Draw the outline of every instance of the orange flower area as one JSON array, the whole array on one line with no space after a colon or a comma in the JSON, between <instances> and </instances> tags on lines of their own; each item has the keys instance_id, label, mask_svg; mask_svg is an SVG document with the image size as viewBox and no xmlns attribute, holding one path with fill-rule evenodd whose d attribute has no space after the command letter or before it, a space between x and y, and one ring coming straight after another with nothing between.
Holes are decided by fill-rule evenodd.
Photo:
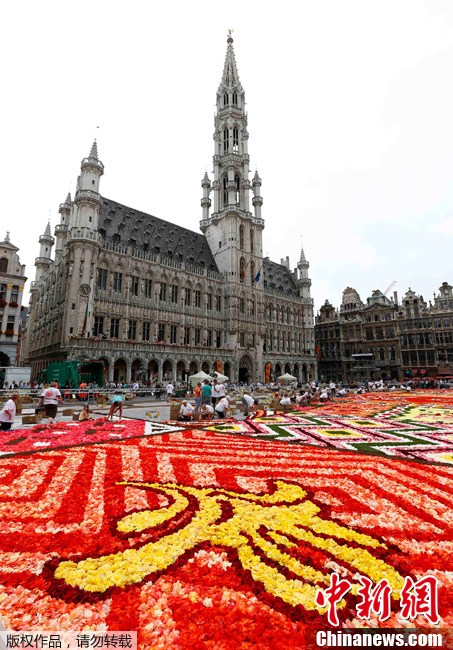
<instances>
[{"instance_id":1,"label":"orange flower area","mask_svg":"<svg viewBox=\"0 0 453 650\"><path fill-rule=\"evenodd\" d=\"M406 576L415 583L428 575L438 578L439 629L453 627L450 605L453 600L452 575L453 469L447 466L427 465L325 449L291 445L190 429L164 434L3 458L0 467L0 615L7 630L138 630L139 649L305 648L311 631L328 628L326 609L317 604L317 593L328 588L333 572L354 584L350 592L339 600L337 611L341 628L368 627L434 627L420 611L411 619L401 617L400 596ZM359 576L377 584L384 579L392 591L390 618L381 622L374 613L368 621L357 617Z\"/></svg>"},{"instance_id":2,"label":"orange flower area","mask_svg":"<svg viewBox=\"0 0 453 650\"><path fill-rule=\"evenodd\" d=\"M399 391L391 392L380 392L366 393L361 395L351 394L337 399L333 402L329 402L322 404L318 404L304 408L303 412L314 415L319 414L320 407L324 414L344 414L361 417L370 417L387 409L412 405L438 405L445 408L453 409L453 391L447 390L418 390L420 391L406 392Z\"/></svg>"}]
</instances>

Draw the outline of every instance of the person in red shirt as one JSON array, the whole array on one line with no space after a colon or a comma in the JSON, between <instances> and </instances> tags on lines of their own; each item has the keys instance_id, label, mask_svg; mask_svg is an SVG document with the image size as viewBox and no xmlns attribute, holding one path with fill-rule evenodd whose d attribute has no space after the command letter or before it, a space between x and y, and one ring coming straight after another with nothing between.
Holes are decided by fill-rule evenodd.
<instances>
[{"instance_id":1,"label":"person in red shirt","mask_svg":"<svg viewBox=\"0 0 453 650\"><path fill-rule=\"evenodd\" d=\"M194 390L196 412L198 412L200 408L202 399L201 398L202 388L201 381L200 383L199 381Z\"/></svg>"}]
</instances>

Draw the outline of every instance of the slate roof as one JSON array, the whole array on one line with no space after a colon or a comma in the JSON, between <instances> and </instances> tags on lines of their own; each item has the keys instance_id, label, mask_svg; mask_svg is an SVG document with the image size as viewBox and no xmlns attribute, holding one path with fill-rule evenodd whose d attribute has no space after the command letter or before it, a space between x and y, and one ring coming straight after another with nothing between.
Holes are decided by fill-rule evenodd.
<instances>
[{"instance_id":1,"label":"slate roof","mask_svg":"<svg viewBox=\"0 0 453 650\"><path fill-rule=\"evenodd\" d=\"M267 256L263 261L264 287L272 289L286 295L299 296L298 288L290 271L284 266L271 261Z\"/></svg>"},{"instance_id":2,"label":"slate roof","mask_svg":"<svg viewBox=\"0 0 453 650\"><path fill-rule=\"evenodd\" d=\"M108 241L132 246L147 252L154 252L182 262L198 265L214 271L218 271L214 258L204 235L163 220L143 212L128 207L109 199L102 197L103 204L100 212L99 225L100 234Z\"/></svg>"},{"instance_id":3,"label":"slate roof","mask_svg":"<svg viewBox=\"0 0 453 650\"><path fill-rule=\"evenodd\" d=\"M103 204L100 212L99 223L99 231L106 241L131 246L150 253L154 252L182 262L198 265L214 271L218 271L216 263L205 237L202 233L198 233L132 208L128 207L109 199L102 197ZM263 263L264 286L286 295L299 296L298 288L289 270L284 266L264 258Z\"/></svg>"}]
</instances>

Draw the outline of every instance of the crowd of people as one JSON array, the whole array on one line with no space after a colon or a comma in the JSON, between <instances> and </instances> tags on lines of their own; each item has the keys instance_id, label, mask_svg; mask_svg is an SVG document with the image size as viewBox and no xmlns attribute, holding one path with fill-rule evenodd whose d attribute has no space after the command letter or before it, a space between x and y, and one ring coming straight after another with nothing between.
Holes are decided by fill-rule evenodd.
<instances>
[{"instance_id":1,"label":"crowd of people","mask_svg":"<svg viewBox=\"0 0 453 650\"><path fill-rule=\"evenodd\" d=\"M194 406L186 399L181 403L178 421L190 421L196 416L201 419L225 418L229 407L229 402L225 385L214 378L212 382L207 379L202 382L198 382L194 388L193 391L195 405ZM167 385L167 397L171 398L172 392L169 394ZM172 384L169 385L173 388Z\"/></svg>"},{"instance_id":2,"label":"crowd of people","mask_svg":"<svg viewBox=\"0 0 453 650\"><path fill-rule=\"evenodd\" d=\"M186 422L196 419L224 419L231 410L230 405L232 401L230 395L239 393L244 417L248 416L260 404L255 396L272 392L274 406L287 410L295 406L303 407L315 402L321 403L344 397L349 393L363 394L362 393L400 390L409 391L420 386L411 379L402 382L378 380L374 381L365 381L353 387L339 384L333 381L323 383L317 380L310 383L302 384L295 382L284 387L278 384L243 386L238 390L238 386L220 381L216 378L210 378L185 388L179 410L178 420ZM56 421L59 405L66 399L73 397L72 391L76 390L78 399L83 402L83 408L78 417L79 421L92 419L89 404L91 397L98 397L99 389L97 385L81 382L76 389L65 387L60 390L56 381L47 386L39 386L35 384L28 386L39 392L36 412L42 412L49 425ZM113 420L115 413L121 421L123 414L123 406L127 389L133 394L143 386L136 382L131 384L117 383L109 383L104 386L112 396L107 420ZM0 411L0 431L7 431L12 427L20 397L18 387L11 387L12 393L7 397ZM152 392L148 393L153 399L160 391L170 403L174 400L175 394L181 390L181 386L169 380L166 384L154 385Z\"/></svg>"}]
</instances>

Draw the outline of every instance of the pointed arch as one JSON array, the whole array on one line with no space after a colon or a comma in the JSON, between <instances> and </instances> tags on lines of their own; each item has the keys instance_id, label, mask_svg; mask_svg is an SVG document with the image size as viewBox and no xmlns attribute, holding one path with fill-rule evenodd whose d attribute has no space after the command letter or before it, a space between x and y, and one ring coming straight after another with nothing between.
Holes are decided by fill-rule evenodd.
<instances>
[{"instance_id":1,"label":"pointed arch","mask_svg":"<svg viewBox=\"0 0 453 650\"><path fill-rule=\"evenodd\" d=\"M233 152L238 153L239 153L239 129L237 125L234 125L232 130L233 140Z\"/></svg>"},{"instance_id":2,"label":"pointed arch","mask_svg":"<svg viewBox=\"0 0 453 650\"><path fill-rule=\"evenodd\" d=\"M234 177L235 191L235 201L236 205L240 205L241 189L241 179L240 175L236 173Z\"/></svg>"},{"instance_id":3,"label":"pointed arch","mask_svg":"<svg viewBox=\"0 0 453 650\"><path fill-rule=\"evenodd\" d=\"M224 175L223 180L223 204L224 206L228 205L228 180L227 175Z\"/></svg>"},{"instance_id":4,"label":"pointed arch","mask_svg":"<svg viewBox=\"0 0 453 650\"><path fill-rule=\"evenodd\" d=\"M243 283L244 283L245 279L245 272L246 268L244 256L240 258L239 272L240 282Z\"/></svg>"},{"instance_id":5,"label":"pointed arch","mask_svg":"<svg viewBox=\"0 0 453 650\"><path fill-rule=\"evenodd\" d=\"M244 250L244 228L243 224L240 224L239 227L239 246L241 250Z\"/></svg>"},{"instance_id":6,"label":"pointed arch","mask_svg":"<svg viewBox=\"0 0 453 650\"><path fill-rule=\"evenodd\" d=\"M223 148L224 152L227 152L229 149L229 131L228 127L225 127L223 131Z\"/></svg>"}]
</instances>

